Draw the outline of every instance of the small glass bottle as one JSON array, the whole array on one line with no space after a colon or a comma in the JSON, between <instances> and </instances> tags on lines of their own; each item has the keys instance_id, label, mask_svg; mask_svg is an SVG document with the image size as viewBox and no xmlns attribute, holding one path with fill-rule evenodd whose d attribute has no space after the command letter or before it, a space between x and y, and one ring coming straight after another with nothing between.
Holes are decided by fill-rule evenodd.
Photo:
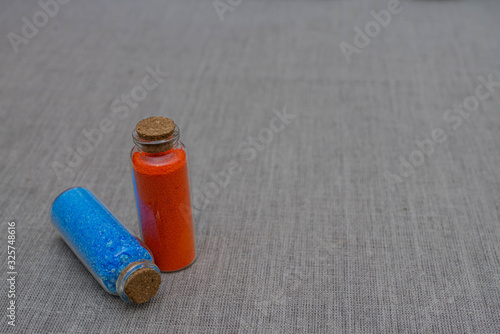
<instances>
[{"instance_id":1,"label":"small glass bottle","mask_svg":"<svg viewBox=\"0 0 500 334\"><path fill-rule=\"evenodd\" d=\"M139 122L133 134L133 138L135 145L131 152L131 160L134 186L142 237L145 243L151 250L155 258L155 262L161 271L167 272L180 270L192 264L196 258L194 232L188 172L187 152L185 146L179 141L180 131L173 121L164 117L150 117Z\"/></svg>"},{"instance_id":2,"label":"small glass bottle","mask_svg":"<svg viewBox=\"0 0 500 334\"><path fill-rule=\"evenodd\" d=\"M127 302L143 303L155 295L161 282L160 271L154 263L154 259L148 249L123 226L101 202L86 188L75 187L62 192L54 201L51 210L51 218L54 225L61 234L65 242L99 283L108 293L119 296Z\"/></svg>"}]
</instances>

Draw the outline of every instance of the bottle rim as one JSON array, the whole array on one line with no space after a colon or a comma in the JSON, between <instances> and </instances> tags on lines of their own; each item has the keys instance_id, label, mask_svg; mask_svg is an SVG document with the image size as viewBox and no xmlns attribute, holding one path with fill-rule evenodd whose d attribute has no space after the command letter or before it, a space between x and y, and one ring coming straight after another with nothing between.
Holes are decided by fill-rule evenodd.
<instances>
[{"instance_id":1,"label":"bottle rim","mask_svg":"<svg viewBox=\"0 0 500 334\"><path fill-rule=\"evenodd\" d=\"M172 134L168 137L164 139L156 140L148 140L141 138L135 129L133 130L132 134L133 140L136 146L142 150L147 152L148 151L158 151L159 148L165 151L173 147L179 141L180 135L180 131L179 127L175 124L175 128Z\"/></svg>"},{"instance_id":2,"label":"bottle rim","mask_svg":"<svg viewBox=\"0 0 500 334\"><path fill-rule=\"evenodd\" d=\"M132 301L125 292L125 287L127 280L132 274L140 269L151 269L155 270L159 275L161 272L157 266L153 262L149 260L144 260L142 261L136 261L131 263L126 267L122 270L116 282L116 290L119 297L128 303L132 303Z\"/></svg>"}]
</instances>

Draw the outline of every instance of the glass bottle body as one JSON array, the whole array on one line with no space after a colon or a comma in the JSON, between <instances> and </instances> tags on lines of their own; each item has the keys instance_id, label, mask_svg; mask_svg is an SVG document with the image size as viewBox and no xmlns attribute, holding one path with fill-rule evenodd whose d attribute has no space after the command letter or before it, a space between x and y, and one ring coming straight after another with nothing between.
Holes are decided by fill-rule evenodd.
<instances>
[{"instance_id":1,"label":"glass bottle body","mask_svg":"<svg viewBox=\"0 0 500 334\"><path fill-rule=\"evenodd\" d=\"M108 293L120 296L124 301L131 302L124 290L126 280L132 274L140 269L148 268L160 272L154 262L154 258L148 249L123 226L101 202L88 190L84 188L77 187L68 189L62 193L54 200L51 210L51 217L53 224L61 234L64 241L99 283Z\"/></svg>"},{"instance_id":2,"label":"glass bottle body","mask_svg":"<svg viewBox=\"0 0 500 334\"><path fill-rule=\"evenodd\" d=\"M192 264L196 257L193 220L191 206L187 151L185 147L179 140L178 127L174 135L166 140L151 142L137 140L136 134L134 134L135 145L131 152L132 173L142 239L152 252L155 258L155 262L161 271L167 272L180 270ZM159 149L151 149L151 145L155 145Z\"/></svg>"}]
</instances>

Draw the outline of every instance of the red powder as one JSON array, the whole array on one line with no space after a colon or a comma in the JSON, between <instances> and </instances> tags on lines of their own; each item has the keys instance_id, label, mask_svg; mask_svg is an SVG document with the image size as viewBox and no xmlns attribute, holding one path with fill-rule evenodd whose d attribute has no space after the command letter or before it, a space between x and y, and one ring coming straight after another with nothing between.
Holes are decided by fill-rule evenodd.
<instances>
[{"instance_id":1,"label":"red powder","mask_svg":"<svg viewBox=\"0 0 500 334\"><path fill-rule=\"evenodd\" d=\"M133 176L143 240L153 253L156 264L161 271L173 271L181 269L192 263L195 258L195 246L189 186L187 160L185 151L182 147L159 153L133 152L132 157Z\"/></svg>"}]
</instances>

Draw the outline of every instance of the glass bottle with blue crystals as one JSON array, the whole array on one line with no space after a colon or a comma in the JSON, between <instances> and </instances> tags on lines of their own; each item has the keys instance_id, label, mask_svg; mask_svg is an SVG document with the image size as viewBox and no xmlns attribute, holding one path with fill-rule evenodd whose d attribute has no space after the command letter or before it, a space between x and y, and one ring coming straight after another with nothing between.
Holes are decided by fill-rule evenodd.
<instances>
[{"instance_id":1,"label":"glass bottle with blue crystals","mask_svg":"<svg viewBox=\"0 0 500 334\"><path fill-rule=\"evenodd\" d=\"M54 225L61 234L64 240L103 288L110 294L117 295L127 302L143 303L155 295L161 282L160 271L154 263L153 256L141 241L133 236L94 195L88 189L77 187L66 190L54 200L51 210L51 218Z\"/></svg>"}]
</instances>

